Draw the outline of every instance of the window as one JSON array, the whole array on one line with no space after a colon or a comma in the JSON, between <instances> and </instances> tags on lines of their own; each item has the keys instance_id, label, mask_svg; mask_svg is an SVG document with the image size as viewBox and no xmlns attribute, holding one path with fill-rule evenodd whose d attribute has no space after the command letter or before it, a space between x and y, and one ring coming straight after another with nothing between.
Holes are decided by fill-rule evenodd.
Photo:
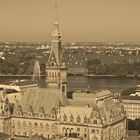
<instances>
[{"instance_id":1,"label":"window","mask_svg":"<svg viewBox=\"0 0 140 140\"><path fill-rule=\"evenodd\" d=\"M62 86L62 92L65 92L65 86Z\"/></svg>"},{"instance_id":2,"label":"window","mask_svg":"<svg viewBox=\"0 0 140 140\"><path fill-rule=\"evenodd\" d=\"M52 61L51 66L54 66L56 64L53 62Z\"/></svg>"},{"instance_id":3,"label":"window","mask_svg":"<svg viewBox=\"0 0 140 140\"><path fill-rule=\"evenodd\" d=\"M26 136L28 134L25 132L23 132L23 135Z\"/></svg>"},{"instance_id":4,"label":"window","mask_svg":"<svg viewBox=\"0 0 140 140\"><path fill-rule=\"evenodd\" d=\"M81 131L80 130L80 128L77 128L77 132Z\"/></svg>"},{"instance_id":5,"label":"window","mask_svg":"<svg viewBox=\"0 0 140 140\"><path fill-rule=\"evenodd\" d=\"M44 124L40 123L40 130L43 131L43 125Z\"/></svg>"},{"instance_id":6,"label":"window","mask_svg":"<svg viewBox=\"0 0 140 140\"><path fill-rule=\"evenodd\" d=\"M95 130L93 129L90 131L93 133L95 133Z\"/></svg>"},{"instance_id":7,"label":"window","mask_svg":"<svg viewBox=\"0 0 140 140\"><path fill-rule=\"evenodd\" d=\"M46 131L49 131L49 124L47 122L46 127Z\"/></svg>"},{"instance_id":8,"label":"window","mask_svg":"<svg viewBox=\"0 0 140 140\"><path fill-rule=\"evenodd\" d=\"M21 129L21 124L19 120L17 123L17 129Z\"/></svg>"},{"instance_id":9,"label":"window","mask_svg":"<svg viewBox=\"0 0 140 140\"><path fill-rule=\"evenodd\" d=\"M30 121L29 123L28 126L29 124L29 129L32 129L32 123Z\"/></svg>"},{"instance_id":10,"label":"window","mask_svg":"<svg viewBox=\"0 0 140 140\"><path fill-rule=\"evenodd\" d=\"M38 125L35 121L34 126L36 132L37 130L37 125Z\"/></svg>"},{"instance_id":11,"label":"window","mask_svg":"<svg viewBox=\"0 0 140 140\"><path fill-rule=\"evenodd\" d=\"M56 124L52 124L51 126L52 132L54 135L56 134L58 130L57 129L57 125Z\"/></svg>"},{"instance_id":12,"label":"window","mask_svg":"<svg viewBox=\"0 0 140 140\"><path fill-rule=\"evenodd\" d=\"M97 120L94 120L94 124L97 124Z\"/></svg>"},{"instance_id":13,"label":"window","mask_svg":"<svg viewBox=\"0 0 140 140\"><path fill-rule=\"evenodd\" d=\"M99 133L99 130L96 130L96 133Z\"/></svg>"},{"instance_id":14,"label":"window","mask_svg":"<svg viewBox=\"0 0 140 140\"><path fill-rule=\"evenodd\" d=\"M26 129L26 122L24 120L23 124L23 128Z\"/></svg>"},{"instance_id":15,"label":"window","mask_svg":"<svg viewBox=\"0 0 140 140\"><path fill-rule=\"evenodd\" d=\"M84 118L84 123L88 123L88 120L86 116Z\"/></svg>"}]
</instances>

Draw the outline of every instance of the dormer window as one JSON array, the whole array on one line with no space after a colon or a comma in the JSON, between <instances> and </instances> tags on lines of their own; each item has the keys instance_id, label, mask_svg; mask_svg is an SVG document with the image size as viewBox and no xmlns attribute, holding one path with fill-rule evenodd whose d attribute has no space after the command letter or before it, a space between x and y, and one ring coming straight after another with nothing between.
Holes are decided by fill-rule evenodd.
<instances>
[{"instance_id":1,"label":"dormer window","mask_svg":"<svg viewBox=\"0 0 140 140\"><path fill-rule=\"evenodd\" d=\"M80 123L81 121L81 119L78 113L77 119L77 123Z\"/></svg>"},{"instance_id":2,"label":"dormer window","mask_svg":"<svg viewBox=\"0 0 140 140\"><path fill-rule=\"evenodd\" d=\"M74 118L72 114L71 114L70 118L70 122L73 122L74 120Z\"/></svg>"},{"instance_id":3,"label":"dormer window","mask_svg":"<svg viewBox=\"0 0 140 140\"><path fill-rule=\"evenodd\" d=\"M52 108L51 113L51 118L55 119L56 117L56 109L54 108Z\"/></svg>"},{"instance_id":4,"label":"dormer window","mask_svg":"<svg viewBox=\"0 0 140 140\"><path fill-rule=\"evenodd\" d=\"M20 111L17 111L17 115L20 116L22 115Z\"/></svg>"},{"instance_id":5,"label":"dormer window","mask_svg":"<svg viewBox=\"0 0 140 140\"><path fill-rule=\"evenodd\" d=\"M88 123L88 118L87 120L86 114L84 118L84 123Z\"/></svg>"},{"instance_id":6,"label":"dormer window","mask_svg":"<svg viewBox=\"0 0 140 140\"><path fill-rule=\"evenodd\" d=\"M55 63L53 62L52 61L51 66L55 66Z\"/></svg>"},{"instance_id":7,"label":"dormer window","mask_svg":"<svg viewBox=\"0 0 140 140\"><path fill-rule=\"evenodd\" d=\"M64 122L67 122L67 117L65 113L63 117Z\"/></svg>"},{"instance_id":8,"label":"dormer window","mask_svg":"<svg viewBox=\"0 0 140 140\"><path fill-rule=\"evenodd\" d=\"M44 108L41 106L39 109L39 117L44 117Z\"/></svg>"},{"instance_id":9,"label":"dormer window","mask_svg":"<svg viewBox=\"0 0 140 140\"><path fill-rule=\"evenodd\" d=\"M28 116L33 116L33 109L31 105L28 110Z\"/></svg>"},{"instance_id":10,"label":"dormer window","mask_svg":"<svg viewBox=\"0 0 140 140\"><path fill-rule=\"evenodd\" d=\"M28 116L33 116L32 112L30 112L29 111Z\"/></svg>"},{"instance_id":11,"label":"dormer window","mask_svg":"<svg viewBox=\"0 0 140 140\"><path fill-rule=\"evenodd\" d=\"M44 117L44 115L45 114L41 113L40 112L39 117Z\"/></svg>"}]
</instances>

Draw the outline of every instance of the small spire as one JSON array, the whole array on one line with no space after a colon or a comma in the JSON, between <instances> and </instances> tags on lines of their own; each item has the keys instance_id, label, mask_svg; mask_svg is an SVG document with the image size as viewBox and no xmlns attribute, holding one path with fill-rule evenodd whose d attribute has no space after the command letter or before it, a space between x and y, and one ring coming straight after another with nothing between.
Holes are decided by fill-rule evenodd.
<instances>
[{"instance_id":1,"label":"small spire","mask_svg":"<svg viewBox=\"0 0 140 140\"><path fill-rule=\"evenodd\" d=\"M55 12L54 25L54 29L56 33L56 31L59 32L59 28L58 17L58 7L57 0L55 0L55 6L54 4Z\"/></svg>"},{"instance_id":2,"label":"small spire","mask_svg":"<svg viewBox=\"0 0 140 140\"><path fill-rule=\"evenodd\" d=\"M57 9L58 11L57 6L58 8L57 0L55 0L55 19L57 22L58 18L58 12Z\"/></svg>"}]
</instances>

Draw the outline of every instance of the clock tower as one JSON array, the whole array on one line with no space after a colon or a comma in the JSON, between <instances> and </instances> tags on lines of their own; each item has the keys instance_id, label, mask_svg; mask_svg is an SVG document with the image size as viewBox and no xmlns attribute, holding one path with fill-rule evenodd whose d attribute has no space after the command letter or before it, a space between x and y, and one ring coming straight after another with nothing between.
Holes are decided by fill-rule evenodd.
<instances>
[{"instance_id":1,"label":"clock tower","mask_svg":"<svg viewBox=\"0 0 140 140\"><path fill-rule=\"evenodd\" d=\"M62 50L61 39L61 35L59 31L59 25L57 17L54 22L54 26L51 36L51 44L50 53L49 57L48 62L46 65L46 72L47 76L46 80L47 88L53 88L60 89L62 93L62 97L66 97L67 95L66 96L67 88L67 69L65 65L66 64L62 62ZM56 14L57 12L57 4L55 4Z\"/></svg>"}]
</instances>

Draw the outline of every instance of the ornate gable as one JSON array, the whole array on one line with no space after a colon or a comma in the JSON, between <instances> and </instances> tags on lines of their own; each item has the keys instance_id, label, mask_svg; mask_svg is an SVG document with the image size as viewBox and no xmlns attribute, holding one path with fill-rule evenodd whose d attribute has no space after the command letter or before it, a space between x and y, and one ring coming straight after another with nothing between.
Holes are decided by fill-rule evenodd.
<instances>
[{"instance_id":1,"label":"ornate gable","mask_svg":"<svg viewBox=\"0 0 140 140\"><path fill-rule=\"evenodd\" d=\"M48 62L48 66L54 66L58 65L57 62L54 51L53 50L50 54Z\"/></svg>"}]
</instances>

